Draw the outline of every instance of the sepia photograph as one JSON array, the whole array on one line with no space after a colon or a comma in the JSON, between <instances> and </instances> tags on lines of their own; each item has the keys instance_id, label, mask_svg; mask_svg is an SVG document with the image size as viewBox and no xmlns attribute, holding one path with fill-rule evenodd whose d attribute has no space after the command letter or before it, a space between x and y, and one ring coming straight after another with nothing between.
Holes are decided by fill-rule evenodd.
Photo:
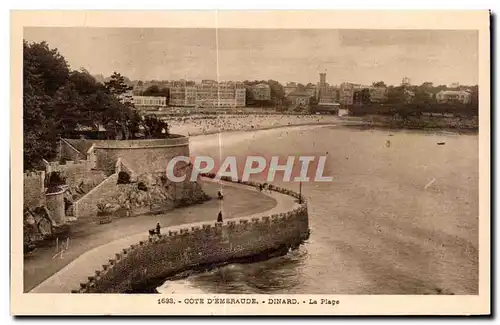
<instances>
[{"instance_id":1,"label":"sepia photograph","mask_svg":"<svg viewBox=\"0 0 500 325\"><path fill-rule=\"evenodd\" d=\"M17 33L11 44L18 68L12 102L12 132L20 137L11 149L20 151L12 168L11 196L18 206L11 210L12 305L23 314L37 313L54 314L91 313L140 314L142 305L155 315L184 314L242 314L353 314L356 298L387 299L420 299L422 311L412 313L453 314L489 313L490 190L489 69L489 49L488 12L470 12L470 24L461 28L390 25L379 29L362 23L333 26L319 26L305 27L273 12L277 21L264 27L255 22L237 25L238 17L253 16L244 11L236 13L198 13L216 25L190 26L188 12L184 24L151 27L152 15L135 13L144 20L124 27L121 22L83 25L69 19L63 23L49 23L49 14L31 12L31 17L40 17L41 24L21 24L23 12L18 12ZM104 301L120 304L123 298L126 304L104 313ZM295 12L297 16L314 18L314 13ZM93 17L104 19L105 11Z\"/></svg>"}]
</instances>

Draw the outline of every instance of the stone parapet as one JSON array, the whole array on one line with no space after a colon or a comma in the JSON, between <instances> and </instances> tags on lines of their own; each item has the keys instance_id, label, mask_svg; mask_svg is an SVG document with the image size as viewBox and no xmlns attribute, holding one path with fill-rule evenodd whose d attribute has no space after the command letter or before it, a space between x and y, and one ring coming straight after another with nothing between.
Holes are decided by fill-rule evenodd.
<instances>
[{"instance_id":1,"label":"stone parapet","mask_svg":"<svg viewBox=\"0 0 500 325\"><path fill-rule=\"evenodd\" d=\"M252 215L243 218L231 219L222 223L202 223L180 226L166 230L164 234L151 237L146 241L141 241L116 253L114 258L110 259L103 267L88 277L88 281L81 283L80 288L75 288L72 293L119 293L132 290L135 285L148 282L149 279L167 277L199 265L209 265L252 256L271 251L287 251L298 246L309 237L308 211L306 202L303 197L302 203L291 206L289 211L256 217ZM271 186L271 190L294 197L299 199L300 194L284 188ZM258 186L253 182L238 182L250 186ZM208 178L213 175L203 175Z\"/></svg>"}]
</instances>

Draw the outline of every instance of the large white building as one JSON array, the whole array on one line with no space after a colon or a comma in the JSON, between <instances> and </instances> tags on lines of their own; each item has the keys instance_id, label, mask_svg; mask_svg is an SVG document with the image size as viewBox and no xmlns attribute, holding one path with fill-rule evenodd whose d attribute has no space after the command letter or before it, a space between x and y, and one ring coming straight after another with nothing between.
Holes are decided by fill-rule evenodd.
<instances>
[{"instance_id":1,"label":"large white building","mask_svg":"<svg viewBox=\"0 0 500 325\"><path fill-rule=\"evenodd\" d=\"M132 96L133 100L133 102L136 108L149 108L147 107L155 108L159 108L166 107L167 105L167 99L166 97L148 96Z\"/></svg>"},{"instance_id":2,"label":"large white building","mask_svg":"<svg viewBox=\"0 0 500 325\"><path fill-rule=\"evenodd\" d=\"M246 88L242 85L230 82L226 83L203 82L203 83L192 86L188 86L182 83L173 84L170 88L170 99L169 104L172 106L195 107L214 107L221 108L244 107L246 103Z\"/></svg>"},{"instance_id":3,"label":"large white building","mask_svg":"<svg viewBox=\"0 0 500 325\"><path fill-rule=\"evenodd\" d=\"M194 107L196 104L196 87L192 86L189 86L185 84L173 84L169 89L170 92L169 105L174 106L190 106Z\"/></svg>"},{"instance_id":4,"label":"large white building","mask_svg":"<svg viewBox=\"0 0 500 325\"><path fill-rule=\"evenodd\" d=\"M386 87L378 86L373 86L368 88L370 93L370 101L373 103L382 103L386 101L387 101L387 89Z\"/></svg>"},{"instance_id":5,"label":"large white building","mask_svg":"<svg viewBox=\"0 0 500 325\"><path fill-rule=\"evenodd\" d=\"M471 100L471 95L469 92L460 90L445 90L438 92L436 95L436 99L438 103L455 102L459 102L465 104L469 103Z\"/></svg>"},{"instance_id":6,"label":"large white building","mask_svg":"<svg viewBox=\"0 0 500 325\"><path fill-rule=\"evenodd\" d=\"M269 85L268 84L260 83L262 84L258 84L251 87L251 91L253 95L253 100L267 101L271 99L271 89Z\"/></svg>"}]
</instances>

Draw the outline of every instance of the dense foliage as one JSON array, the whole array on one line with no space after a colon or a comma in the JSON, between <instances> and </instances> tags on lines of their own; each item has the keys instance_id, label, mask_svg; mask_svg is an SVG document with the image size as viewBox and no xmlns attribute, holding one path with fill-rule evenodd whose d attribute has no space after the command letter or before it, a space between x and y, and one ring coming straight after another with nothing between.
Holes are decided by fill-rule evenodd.
<instances>
[{"instance_id":1,"label":"dense foliage","mask_svg":"<svg viewBox=\"0 0 500 325\"><path fill-rule=\"evenodd\" d=\"M466 104L458 102L437 103L436 95L439 91L446 90L452 90L448 87L443 85L439 86L434 86L429 82L425 82L421 85L397 86L387 86L387 100L382 103L371 103L369 99L368 90L363 89L354 94L354 105L350 109L351 114L356 115L376 114L387 115L398 115L404 118L410 116L418 116L425 112L438 113L450 113L456 116L469 117L478 115L478 86L461 87L467 90L471 95L470 102ZM374 83L375 86L384 86L383 81ZM362 91L366 91L365 95Z\"/></svg>"},{"instance_id":2,"label":"dense foliage","mask_svg":"<svg viewBox=\"0 0 500 325\"><path fill-rule=\"evenodd\" d=\"M155 125L160 124L165 131L161 135L168 134L168 125L164 122L153 123L149 117L146 125L135 109L129 94L131 87L127 86L126 79L118 73L114 73L108 81L101 83L83 69L76 71L70 69L64 57L55 49L51 49L46 42L36 43L30 43L23 41L23 115L24 147L24 169L34 169L38 167L42 159L50 159L55 158L58 138L70 134L74 135L78 130L93 130L98 132L102 129L106 130L106 137L116 139L127 139L158 134L157 129L153 132L149 131L151 124ZM141 130L146 130L145 134L141 134Z\"/></svg>"},{"instance_id":3,"label":"dense foliage","mask_svg":"<svg viewBox=\"0 0 500 325\"><path fill-rule=\"evenodd\" d=\"M267 81L263 80L257 81L259 80L251 81L246 80L242 83L247 87L246 96L246 106L255 106L272 107L276 107L280 105L284 99L285 95L283 85L277 81L273 80L269 80ZM260 101L254 99L253 94L250 88L258 84L265 84L269 85L270 89L270 100L266 101Z\"/></svg>"},{"instance_id":4,"label":"dense foliage","mask_svg":"<svg viewBox=\"0 0 500 325\"><path fill-rule=\"evenodd\" d=\"M170 95L170 93L169 88L165 87L166 88L160 88L160 87L156 85L151 85L153 86L149 86L142 94L144 96L164 97L166 97L168 102Z\"/></svg>"}]
</instances>

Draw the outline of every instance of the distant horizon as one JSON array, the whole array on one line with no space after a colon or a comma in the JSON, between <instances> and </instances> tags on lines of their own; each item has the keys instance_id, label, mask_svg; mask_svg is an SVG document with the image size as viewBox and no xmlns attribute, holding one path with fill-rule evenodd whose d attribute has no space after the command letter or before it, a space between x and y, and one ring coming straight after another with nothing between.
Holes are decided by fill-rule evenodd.
<instances>
[{"instance_id":1,"label":"distant horizon","mask_svg":"<svg viewBox=\"0 0 500 325\"><path fill-rule=\"evenodd\" d=\"M91 28L69 27L26 27L24 31L24 39L29 42L46 41L50 48L57 48L73 70L83 68L93 75L108 77L115 71L131 80L153 81L170 81L183 79L198 82L205 80L236 81L275 80L285 85L289 82L318 84L320 72L327 72L327 82L331 85L339 85L344 82L366 85L381 81L388 85L399 86L404 77L409 78L412 85L419 85L425 82L431 82L436 86L457 83L464 86L478 85L478 31L448 30L302 30L295 29L279 30L244 29L146 28Z\"/></svg>"},{"instance_id":2,"label":"distant horizon","mask_svg":"<svg viewBox=\"0 0 500 325\"><path fill-rule=\"evenodd\" d=\"M222 83L227 82L242 83L246 81L251 82L267 82L271 80L277 81L284 86L285 86L289 83L301 84L305 86L309 83L303 83L295 81L290 81L282 82L278 80L274 79L259 80L251 79L246 79L244 80L222 80L218 81ZM150 80L136 79L132 79L118 71L115 71L132 82L136 82L141 81L144 83L150 83L157 82L159 83L176 81L180 81L183 79L163 79L155 80L157 79ZM439 84L433 83L433 87L441 87L439 86L453 87L455 83L445 84ZM111 75L107 76L98 73L94 74L89 72L94 78L98 76L106 79L111 77ZM371 84L363 84L355 82L343 82L345 83L349 83L361 85L366 86L371 86L373 83L382 81L384 80L373 81ZM185 82L191 82L200 83L205 80L210 80L217 81L212 79L188 80L186 78ZM458 87L471 87L478 86L478 84L462 84L458 83ZM399 86L402 84L389 84L384 82L386 86ZM415 84L410 82L410 86L419 86L423 83ZM340 84L334 84L326 83L330 86L340 86ZM316 86L319 82L309 82Z\"/></svg>"}]
</instances>

